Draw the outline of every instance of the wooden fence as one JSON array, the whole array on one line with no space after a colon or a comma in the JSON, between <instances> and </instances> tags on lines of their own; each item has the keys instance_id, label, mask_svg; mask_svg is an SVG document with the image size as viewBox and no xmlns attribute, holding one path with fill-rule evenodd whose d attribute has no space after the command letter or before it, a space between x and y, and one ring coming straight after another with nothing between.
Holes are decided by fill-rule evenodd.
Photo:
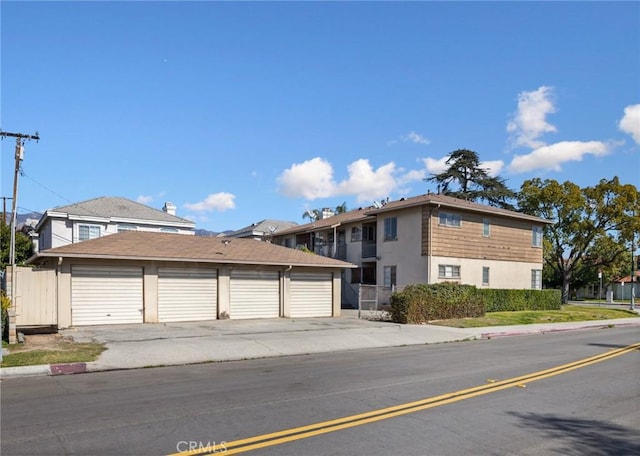
<instances>
[{"instance_id":1,"label":"wooden fence","mask_svg":"<svg viewBox=\"0 0 640 456\"><path fill-rule=\"evenodd\" d=\"M6 270L5 280L7 295L11 297L11 286L15 284L15 293L12 307L15 313L15 323L16 327L37 326L57 326L56 296L57 292L55 271L34 269L27 267L16 267L15 283L12 279L12 269L9 265Z\"/></svg>"}]
</instances>

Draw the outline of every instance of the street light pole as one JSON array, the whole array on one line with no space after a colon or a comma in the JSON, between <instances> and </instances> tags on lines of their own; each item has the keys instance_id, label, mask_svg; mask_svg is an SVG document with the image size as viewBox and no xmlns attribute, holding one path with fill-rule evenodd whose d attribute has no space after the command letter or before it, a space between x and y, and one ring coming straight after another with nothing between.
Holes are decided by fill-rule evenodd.
<instances>
[{"instance_id":1,"label":"street light pole","mask_svg":"<svg viewBox=\"0 0 640 456\"><path fill-rule=\"evenodd\" d=\"M631 265L630 286L631 290L630 291L630 310L635 310L635 305L634 301L635 293L635 274L634 251L634 233L632 233L631 248Z\"/></svg>"}]
</instances>

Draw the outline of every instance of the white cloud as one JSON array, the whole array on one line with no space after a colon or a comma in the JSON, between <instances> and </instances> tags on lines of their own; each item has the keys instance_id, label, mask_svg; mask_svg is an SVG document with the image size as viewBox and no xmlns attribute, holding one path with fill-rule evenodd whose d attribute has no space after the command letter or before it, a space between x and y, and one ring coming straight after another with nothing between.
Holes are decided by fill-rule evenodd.
<instances>
[{"instance_id":1,"label":"white cloud","mask_svg":"<svg viewBox=\"0 0 640 456\"><path fill-rule=\"evenodd\" d=\"M627 106L624 110L624 114L623 118L619 121L618 128L622 131L630 135L637 144L640 144L640 104Z\"/></svg>"},{"instance_id":2,"label":"white cloud","mask_svg":"<svg viewBox=\"0 0 640 456\"><path fill-rule=\"evenodd\" d=\"M429 157L422 159L422 160L427 171L431 174L438 174L444 171L447 167L446 161L448 160L449 156L445 156L439 159L434 159Z\"/></svg>"},{"instance_id":3,"label":"white cloud","mask_svg":"<svg viewBox=\"0 0 640 456\"><path fill-rule=\"evenodd\" d=\"M525 146L533 148L539 148L546 144L538 138L543 134L551 132L556 132L557 128L546 121L546 115L556 112L552 99L553 93L553 87L541 86L537 90L528 92L521 92L518 97L518 107L517 111L511 120L507 123L507 132L511 133L513 143L517 146Z\"/></svg>"},{"instance_id":4,"label":"white cloud","mask_svg":"<svg viewBox=\"0 0 640 456\"><path fill-rule=\"evenodd\" d=\"M367 159L359 159L348 166L349 177L338 185L338 192L341 194L350 194L355 195L358 202L370 201L373 199L389 196L395 188L397 184L394 175L397 171L393 161L374 170Z\"/></svg>"},{"instance_id":5,"label":"white cloud","mask_svg":"<svg viewBox=\"0 0 640 456\"><path fill-rule=\"evenodd\" d=\"M150 203L153 199L153 197L149 195L139 195L136 199L137 202L142 204L146 204Z\"/></svg>"},{"instance_id":6,"label":"white cloud","mask_svg":"<svg viewBox=\"0 0 640 456\"><path fill-rule=\"evenodd\" d=\"M504 166L504 162L501 160L495 160L491 161L480 162L480 168L486 169L488 174L493 177L498 176L502 170Z\"/></svg>"},{"instance_id":7,"label":"white cloud","mask_svg":"<svg viewBox=\"0 0 640 456\"><path fill-rule=\"evenodd\" d=\"M332 165L325 160L317 157L299 164L295 164L285 171L278 177L279 191L283 195L291 197L302 197L308 200L338 196L355 196L358 202L364 202L388 196L401 185L424 178L424 170L412 170L405 173L392 162L385 164L374 170L368 159L358 159L347 166L348 177L340 182L334 180L334 171Z\"/></svg>"},{"instance_id":8,"label":"white cloud","mask_svg":"<svg viewBox=\"0 0 640 456\"><path fill-rule=\"evenodd\" d=\"M446 163L449 158L449 154L439 159L435 159L428 157L421 159L426 169L429 174L439 174L445 171L450 166ZM498 176L504 167L504 162L501 160L480 162L480 168L486 169L490 176Z\"/></svg>"},{"instance_id":9,"label":"white cloud","mask_svg":"<svg viewBox=\"0 0 640 456\"><path fill-rule=\"evenodd\" d=\"M196 203L188 203L183 206L188 210L198 212L205 212L216 211L223 212L229 209L235 208L235 195L225 192L222 192L208 195L204 200Z\"/></svg>"},{"instance_id":10,"label":"white cloud","mask_svg":"<svg viewBox=\"0 0 640 456\"><path fill-rule=\"evenodd\" d=\"M331 164L322 158L317 157L299 164L293 164L290 168L283 171L277 180L279 185L280 193L290 197L303 197L310 200L332 196L335 192L336 185L333 179L333 169Z\"/></svg>"},{"instance_id":11,"label":"white cloud","mask_svg":"<svg viewBox=\"0 0 640 456\"><path fill-rule=\"evenodd\" d=\"M401 139L406 142L412 142L417 144L428 145L430 142L427 138L413 131L411 131L406 135L402 136Z\"/></svg>"},{"instance_id":12,"label":"white cloud","mask_svg":"<svg viewBox=\"0 0 640 456\"><path fill-rule=\"evenodd\" d=\"M403 185L411 182L418 181L422 181L426 176L426 172L423 168L423 170L412 170L405 173L404 175L400 176L397 180L398 185Z\"/></svg>"},{"instance_id":13,"label":"white cloud","mask_svg":"<svg viewBox=\"0 0 640 456\"><path fill-rule=\"evenodd\" d=\"M611 146L605 143L598 141L590 141L586 142L578 141L563 141L557 143L540 147L525 155L515 155L509 166L509 170L514 173L519 173L528 172L536 170L544 170L561 171L563 163L574 161L581 161L585 155L602 156L606 155L611 152Z\"/></svg>"},{"instance_id":14,"label":"white cloud","mask_svg":"<svg viewBox=\"0 0 640 456\"><path fill-rule=\"evenodd\" d=\"M399 141L398 139L391 140L387 142L388 145L392 145L396 144L400 141L405 142L412 142L417 144L426 145L430 144L430 140L415 131L411 131L407 134L399 137Z\"/></svg>"}]
</instances>

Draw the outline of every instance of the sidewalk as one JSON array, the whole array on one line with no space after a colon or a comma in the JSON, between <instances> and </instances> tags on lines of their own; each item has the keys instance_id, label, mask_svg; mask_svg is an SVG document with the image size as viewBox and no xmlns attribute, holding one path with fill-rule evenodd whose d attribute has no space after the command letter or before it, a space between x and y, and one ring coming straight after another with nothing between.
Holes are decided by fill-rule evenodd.
<instances>
[{"instance_id":1,"label":"sidewalk","mask_svg":"<svg viewBox=\"0 0 640 456\"><path fill-rule=\"evenodd\" d=\"M640 318L630 318L584 322L523 325L463 329L432 325L403 325L387 322L365 320L357 318L357 311L343 310L342 317L297 319L235 320L220 320L205 322L95 326L68 329L59 331L62 335L71 337L77 342L95 341L106 344L107 348L96 362L1 368L0 378L45 375L53 375L200 363L250 359L400 346L433 344L562 331L627 326L640 326Z\"/></svg>"}]
</instances>

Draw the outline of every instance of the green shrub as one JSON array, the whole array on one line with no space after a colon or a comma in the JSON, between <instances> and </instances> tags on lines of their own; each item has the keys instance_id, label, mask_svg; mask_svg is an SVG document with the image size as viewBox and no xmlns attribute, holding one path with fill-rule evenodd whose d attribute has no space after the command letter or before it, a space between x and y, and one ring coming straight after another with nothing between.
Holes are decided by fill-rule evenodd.
<instances>
[{"instance_id":1,"label":"green shrub","mask_svg":"<svg viewBox=\"0 0 640 456\"><path fill-rule=\"evenodd\" d=\"M457 318L463 318L483 316L485 312L482 298L475 286L449 283L439 284L419 284L406 286L403 291L392 294L390 302L390 313L392 321L399 323L425 323L430 321Z\"/></svg>"},{"instance_id":2,"label":"green shrub","mask_svg":"<svg viewBox=\"0 0 640 456\"><path fill-rule=\"evenodd\" d=\"M504 289L481 289L479 291L482 297L486 312L512 311L535 310L561 310L561 294L560 290Z\"/></svg>"}]
</instances>

